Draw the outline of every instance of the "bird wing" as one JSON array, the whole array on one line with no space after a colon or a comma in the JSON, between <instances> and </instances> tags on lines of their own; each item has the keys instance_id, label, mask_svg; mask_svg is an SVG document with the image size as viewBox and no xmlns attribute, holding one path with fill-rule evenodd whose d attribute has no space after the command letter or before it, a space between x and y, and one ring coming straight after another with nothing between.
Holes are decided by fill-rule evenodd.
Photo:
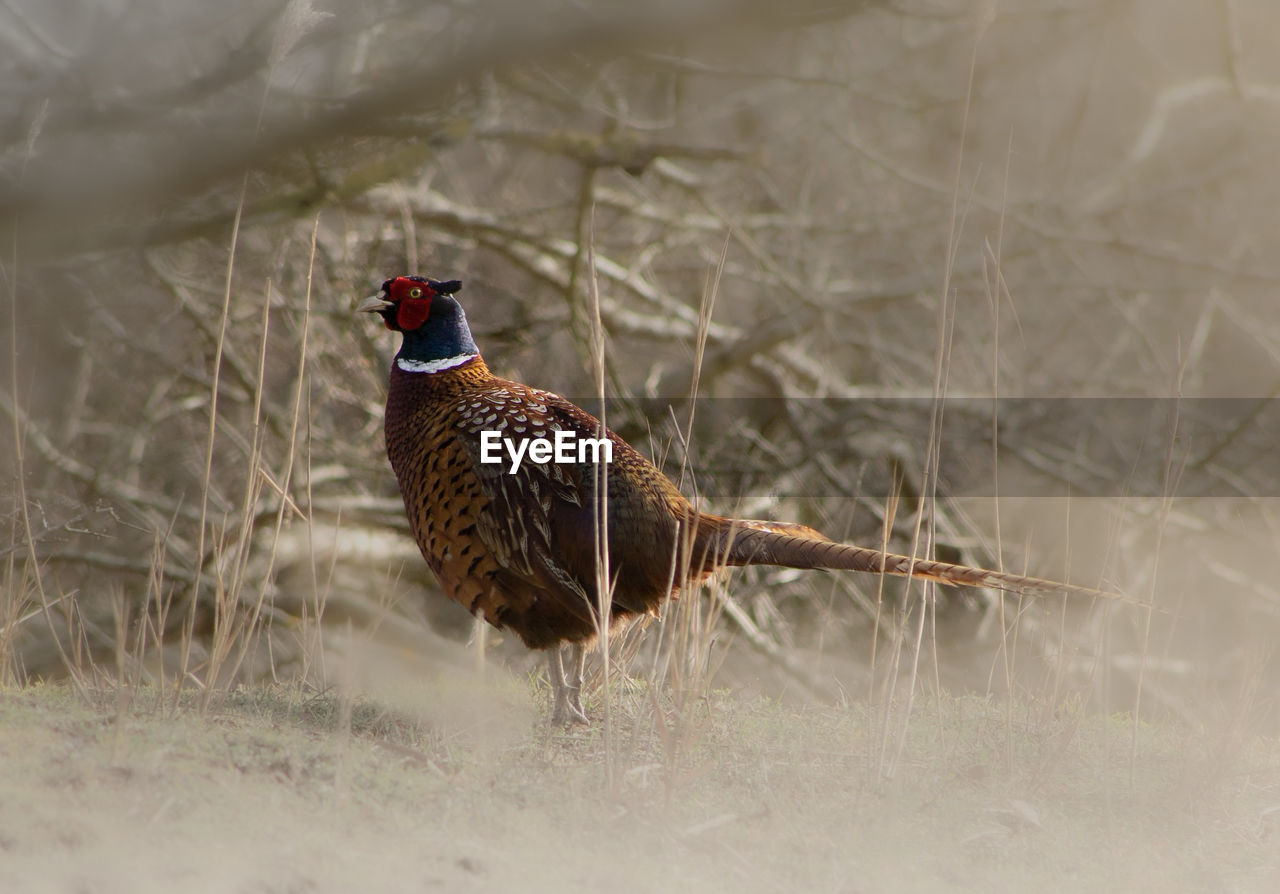
<instances>
[{"instance_id":1,"label":"bird wing","mask_svg":"<svg viewBox=\"0 0 1280 894\"><path fill-rule=\"evenodd\" d=\"M526 448L517 466L504 443L499 442L495 463L492 448L486 457L480 435L491 430L514 443L540 438L554 442L556 431L571 430L577 437L595 437L589 426L564 414L562 405L573 406L560 397L513 383L502 382L480 394L470 396L466 414L456 423L486 500L477 515L476 534L501 566L506 590L515 593L529 591L566 594L581 607L574 610L589 617L592 600L583 581L565 565L577 564L571 551L583 548L582 539L557 528L557 521L566 518L565 507L577 512L590 505L590 477L578 463L532 462Z\"/></svg>"},{"instance_id":2,"label":"bird wing","mask_svg":"<svg viewBox=\"0 0 1280 894\"><path fill-rule=\"evenodd\" d=\"M652 463L591 415L560 395L501 380L481 398L473 396L461 424L477 475L489 500L477 525L477 533L510 569L530 584L565 587L594 604L597 584L600 471L598 461L535 464L526 457L513 472L509 454L499 463L482 462L480 433L495 430L510 438L555 438L557 432L571 432L575 438L607 439L612 449L607 478L610 577L614 582L614 611L650 612L669 590L677 532L682 521L697 515L678 490Z\"/></svg>"}]
</instances>

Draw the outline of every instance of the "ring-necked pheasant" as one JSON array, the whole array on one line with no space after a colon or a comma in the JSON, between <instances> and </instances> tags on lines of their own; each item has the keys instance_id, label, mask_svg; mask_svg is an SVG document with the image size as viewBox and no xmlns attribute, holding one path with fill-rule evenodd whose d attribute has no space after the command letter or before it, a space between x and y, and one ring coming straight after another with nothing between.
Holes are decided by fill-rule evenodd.
<instances>
[{"instance_id":1,"label":"ring-necked pheasant","mask_svg":"<svg viewBox=\"0 0 1280 894\"><path fill-rule=\"evenodd\" d=\"M930 579L946 584L1018 590L1069 591L1116 595L1040 579L897 555L835 542L803 525L729 518L698 512L661 471L599 421L561 396L494 376L481 357L456 294L462 283L404 275L389 280L357 309L380 314L387 327L404 335L392 365L385 417L385 441L417 544L448 596L495 626L512 630L532 649L547 649L554 696L553 722L586 721L580 700L584 646L596 636L598 469L594 463L521 462L513 475L510 455L500 452L498 462L485 462L484 431L512 439L607 438L613 447L605 486L608 558L613 584L611 615L615 621L656 612L666 599L724 566L764 565L853 570ZM572 646L573 661L567 677L560 652L563 644Z\"/></svg>"}]
</instances>

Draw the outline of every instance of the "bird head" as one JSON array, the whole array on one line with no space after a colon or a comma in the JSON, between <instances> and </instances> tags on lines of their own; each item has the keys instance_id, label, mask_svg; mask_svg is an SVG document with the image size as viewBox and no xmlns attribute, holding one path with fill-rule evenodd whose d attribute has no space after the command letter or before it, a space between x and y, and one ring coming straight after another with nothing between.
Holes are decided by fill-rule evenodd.
<instances>
[{"instance_id":1,"label":"bird head","mask_svg":"<svg viewBox=\"0 0 1280 894\"><path fill-rule=\"evenodd\" d=\"M386 280L383 284L379 293L366 299L357 307L357 311L377 313L382 317L387 328L395 331L412 332L423 326L431 315L433 302L443 298L452 304L454 299L446 297L460 291L462 284L459 280L437 281L419 276L405 275Z\"/></svg>"}]
</instances>

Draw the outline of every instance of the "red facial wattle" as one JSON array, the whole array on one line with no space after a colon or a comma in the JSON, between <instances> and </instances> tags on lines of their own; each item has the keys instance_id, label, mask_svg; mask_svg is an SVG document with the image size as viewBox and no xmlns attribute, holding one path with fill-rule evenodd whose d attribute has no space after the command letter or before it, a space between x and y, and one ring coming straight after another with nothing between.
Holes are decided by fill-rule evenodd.
<instances>
[{"instance_id":1,"label":"red facial wattle","mask_svg":"<svg viewBox=\"0 0 1280 894\"><path fill-rule=\"evenodd\" d=\"M431 303L430 298L402 299L397 308L396 322L399 329L403 331L412 331L421 326L428 319Z\"/></svg>"},{"instance_id":2,"label":"red facial wattle","mask_svg":"<svg viewBox=\"0 0 1280 894\"><path fill-rule=\"evenodd\" d=\"M432 299L438 294L436 290L420 281L404 277L391 281L388 298L396 304L396 323L395 327L387 320L387 328L396 328L402 331L412 331L423 325L429 317Z\"/></svg>"}]
</instances>

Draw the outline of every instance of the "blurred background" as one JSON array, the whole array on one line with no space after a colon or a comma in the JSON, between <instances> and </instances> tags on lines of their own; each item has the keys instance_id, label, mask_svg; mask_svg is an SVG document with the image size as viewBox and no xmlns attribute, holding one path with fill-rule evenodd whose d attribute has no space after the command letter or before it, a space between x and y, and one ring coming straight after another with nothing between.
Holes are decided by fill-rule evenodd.
<instances>
[{"instance_id":1,"label":"blurred background","mask_svg":"<svg viewBox=\"0 0 1280 894\"><path fill-rule=\"evenodd\" d=\"M323 686L355 630L388 654L466 663L474 622L441 594L412 542L382 445L381 413L394 337L352 309L387 277L409 271L465 281L461 296L488 363L500 374L584 400L592 394L589 286L594 275L608 347L609 423L716 511L804 522L842 539L1121 590L1155 606L943 592L933 599L872 578L763 569L736 574L700 627L708 685L826 703L913 686L1079 700L1098 708L1274 733L1280 586L1270 577L1277 537L1274 398L1280 379L1279 253L1280 151L1280 16L1267 0L1063 0L763 3L750 0L663 2L227 2L8 0L0 5L0 247L6 351L0 676L7 682L115 671L165 683L305 677ZM537 664L513 639L492 631L471 646L524 674ZM689 411L699 314L715 296L691 429ZM935 406L958 433L929 435Z\"/></svg>"}]
</instances>

